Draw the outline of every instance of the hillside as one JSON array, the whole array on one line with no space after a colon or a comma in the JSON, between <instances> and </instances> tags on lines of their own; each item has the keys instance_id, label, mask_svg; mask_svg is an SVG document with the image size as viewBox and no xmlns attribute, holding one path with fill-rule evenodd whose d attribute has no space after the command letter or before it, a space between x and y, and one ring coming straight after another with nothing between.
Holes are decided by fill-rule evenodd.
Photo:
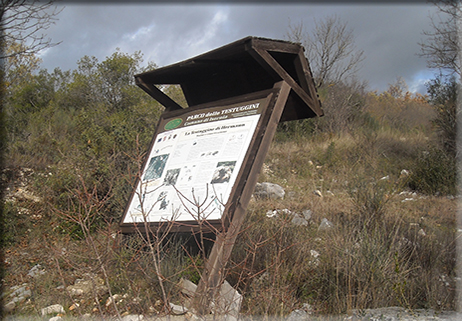
<instances>
[{"instance_id":1,"label":"hillside","mask_svg":"<svg viewBox=\"0 0 462 321\"><path fill-rule=\"evenodd\" d=\"M428 97L406 93L398 94L369 92L358 83L329 85L319 90L326 117L280 124L258 181L279 184L286 191L283 199L252 199L244 226L233 251L226 280L243 295L242 313L249 315L284 315L303 307L316 315L347 313L352 310L396 306L412 309L454 310L455 306L455 256L456 208L455 161L446 150L433 121L438 114ZM9 315L40 315L45 307L60 304L67 315L163 315L171 303L181 303L177 284L182 277L197 283L204 261L204 251L183 246L190 236L167 236L149 243L139 235L126 236L119 232L118 225L162 108L133 84L133 74L140 71L138 67L141 57L117 52L102 63L85 56L74 71L41 72L11 79L6 103L8 143L1 179L4 189L2 246L4 250L3 300ZM178 87L165 88L181 103L182 97Z\"/></svg>"}]
</instances>

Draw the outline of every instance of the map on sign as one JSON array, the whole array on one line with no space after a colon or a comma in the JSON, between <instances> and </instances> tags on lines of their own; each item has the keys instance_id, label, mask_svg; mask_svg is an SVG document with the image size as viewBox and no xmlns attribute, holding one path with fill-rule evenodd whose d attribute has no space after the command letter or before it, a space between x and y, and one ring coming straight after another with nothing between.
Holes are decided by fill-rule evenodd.
<instances>
[{"instance_id":1,"label":"map on sign","mask_svg":"<svg viewBox=\"0 0 462 321\"><path fill-rule=\"evenodd\" d=\"M261 114L261 101L254 101L241 104L189 112L177 117L161 122L161 128L157 132L137 187L128 206L123 223L181 221L212 220L221 219L224 208L230 196L231 191L250 145Z\"/></svg>"}]
</instances>

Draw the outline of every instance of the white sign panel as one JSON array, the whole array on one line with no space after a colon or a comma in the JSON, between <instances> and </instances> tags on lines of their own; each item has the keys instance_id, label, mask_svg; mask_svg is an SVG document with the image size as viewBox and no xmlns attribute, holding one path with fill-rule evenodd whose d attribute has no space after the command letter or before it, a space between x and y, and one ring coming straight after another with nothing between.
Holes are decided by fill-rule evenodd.
<instances>
[{"instance_id":1,"label":"white sign panel","mask_svg":"<svg viewBox=\"0 0 462 321\"><path fill-rule=\"evenodd\" d=\"M215 108L210 112L198 111L170 120L156 136L136 190L127 209L123 223L153 222L174 221L178 222L221 219L224 207L227 202L239 171L242 165L260 117L260 102L256 101L232 107Z\"/></svg>"}]
</instances>

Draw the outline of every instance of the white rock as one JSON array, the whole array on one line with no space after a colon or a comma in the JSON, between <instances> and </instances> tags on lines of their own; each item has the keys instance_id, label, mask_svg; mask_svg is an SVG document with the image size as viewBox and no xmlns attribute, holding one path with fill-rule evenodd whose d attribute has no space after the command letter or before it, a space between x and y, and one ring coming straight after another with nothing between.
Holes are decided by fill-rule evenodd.
<instances>
[{"instance_id":1,"label":"white rock","mask_svg":"<svg viewBox=\"0 0 462 321\"><path fill-rule=\"evenodd\" d=\"M144 319L144 316L142 315L127 315L121 318L122 321L140 321Z\"/></svg>"},{"instance_id":2,"label":"white rock","mask_svg":"<svg viewBox=\"0 0 462 321\"><path fill-rule=\"evenodd\" d=\"M45 270L43 269L42 268L40 264L38 264L36 265L30 269L27 275L30 277L35 278L38 276L45 274Z\"/></svg>"},{"instance_id":3,"label":"white rock","mask_svg":"<svg viewBox=\"0 0 462 321\"><path fill-rule=\"evenodd\" d=\"M178 315L182 315L188 312L188 309L186 307L178 305L172 304L174 303L169 303L170 307L172 313Z\"/></svg>"},{"instance_id":4,"label":"white rock","mask_svg":"<svg viewBox=\"0 0 462 321\"><path fill-rule=\"evenodd\" d=\"M310 210L304 210L302 213L304 217L307 221L310 221L312 217L312 211Z\"/></svg>"},{"instance_id":5,"label":"white rock","mask_svg":"<svg viewBox=\"0 0 462 321\"><path fill-rule=\"evenodd\" d=\"M292 220L291 221L292 224L300 226L307 226L309 223L305 218L298 214L295 214Z\"/></svg>"},{"instance_id":6,"label":"white rock","mask_svg":"<svg viewBox=\"0 0 462 321\"><path fill-rule=\"evenodd\" d=\"M71 296L79 296L92 295L95 291L99 295L103 295L108 293L108 289L105 284L103 279L97 276L93 275L87 275L87 279L77 279L74 285L70 285L66 288Z\"/></svg>"},{"instance_id":7,"label":"white rock","mask_svg":"<svg viewBox=\"0 0 462 321\"><path fill-rule=\"evenodd\" d=\"M60 316L57 316L50 318L49 321L58 321L63 320Z\"/></svg>"},{"instance_id":8,"label":"white rock","mask_svg":"<svg viewBox=\"0 0 462 321\"><path fill-rule=\"evenodd\" d=\"M293 213L291 211L287 209L281 209L283 210L276 209L278 210L272 210L274 211L269 210L266 214L267 217L269 218L273 217L277 217L282 214L289 215Z\"/></svg>"},{"instance_id":9,"label":"white rock","mask_svg":"<svg viewBox=\"0 0 462 321\"><path fill-rule=\"evenodd\" d=\"M316 196L320 197L324 197L323 196L321 192L322 191L316 190L313 192Z\"/></svg>"},{"instance_id":10,"label":"white rock","mask_svg":"<svg viewBox=\"0 0 462 321\"><path fill-rule=\"evenodd\" d=\"M12 301L8 303L3 306L3 310L8 313L9 312L13 311L15 309L16 305L16 303Z\"/></svg>"},{"instance_id":11,"label":"white rock","mask_svg":"<svg viewBox=\"0 0 462 321\"><path fill-rule=\"evenodd\" d=\"M319 224L318 230L320 231L324 230L328 230L334 227L334 224L327 219L328 218L323 218L320 225Z\"/></svg>"},{"instance_id":12,"label":"white rock","mask_svg":"<svg viewBox=\"0 0 462 321\"><path fill-rule=\"evenodd\" d=\"M294 321L305 320L307 317L308 313L305 311L301 309L297 309L293 311L292 311L289 316L288 315L287 321Z\"/></svg>"},{"instance_id":13,"label":"white rock","mask_svg":"<svg viewBox=\"0 0 462 321\"><path fill-rule=\"evenodd\" d=\"M275 217L277 214L277 210L271 211L273 210L269 210L266 214L267 217L270 218Z\"/></svg>"},{"instance_id":14,"label":"white rock","mask_svg":"<svg viewBox=\"0 0 462 321\"><path fill-rule=\"evenodd\" d=\"M181 278L179 285L179 287L182 293L190 297L193 297L197 288L197 285L190 281L184 278Z\"/></svg>"},{"instance_id":15,"label":"white rock","mask_svg":"<svg viewBox=\"0 0 462 321\"><path fill-rule=\"evenodd\" d=\"M285 195L285 191L280 185L272 183L266 182L262 182L264 183L257 183L255 187L254 195L256 198L263 199L283 199Z\"/></svg>"},{"instance_id":16,"label":"white rock","mask_svg":"<svg viewBox=\"0 0 462 321\"><path fill-rule=\"evenodd\" d=\"M224 320L228 320L230 321L237 320L241 306L243 298L241 294L235 289L225 280L222 285L221 285L216 307L216 313L225 316Z\"/></svg>"},{"instance_id":17,"label":"white rock","mask_svg":"<svg viewBox=\"0 0 462 321\"><path fill-rule=\"evenodd\" d=\"M415 201L415 199L413 198L406 198L401 201L402 202Z\"/></svg>"},{"instance_id":18,"label":"white rock","mask_svg":"<svg viewBox=\"0 0 462 321\"><path fill-rule=\"evenodd\" d=\"M106 301L105 306L108 307L114 302L118 303L119 300L122 299L122 296L118 294L114 294L113 296L108 297L108 299Z\"/></svg>"},{"instance_id":19,"label":"white rock","mask_svg":"<svg viewBox=\"0 0 462 321\"><path fill-rule=\"evenodd\" d=\"M306 303L305 302L302 306L302 309L308 313L308 314L312 314L313 310L313 308L310 304Z\"/></svg>"},{"instance_id":20,"label":"white rock","mask_svg":"<svg viewBox=\"0 0 462 321\"><path fill-rule=\"evenodd\" d=\"M20 286L15 286L10 289L15 290L8 296L13 297L22 297L27 298L31 296L31 291L29 288L27 283L25 283Z\"/></svg>"},{"instance_id":21,"label":"white rock","mask_svg":"<svg viewBox=\"0 0 462 321\"><path fill-rule=\"evenodd\" d=\"M403 169L400 174L400 177L406 177L410 175L408 174L410 174L408 170L404 169Z\"/></svg>"},{"instance_id":22,"label":"white rock","mask_svg":"<svg viewBox=\"0 0 462 321\"><path fill-rule=\"evenodd\" d=\"M319 258L320 254L320 253L314 250L310 250L310 254L313 259L309 261L309 264L316 266L318 266L320 262Z\"/></svg>"},{"instance_id":23,"label":"white rock","mask_svg":"<svg viewBox=\"0 0 462 321\"><path fill-rule=\"evenodd\" d=\"M41 309L41 315L44 316L49 314L58 313L65 313L65 311L62 305L58 304L55 304Z\"/></svg>"}]
</instances>

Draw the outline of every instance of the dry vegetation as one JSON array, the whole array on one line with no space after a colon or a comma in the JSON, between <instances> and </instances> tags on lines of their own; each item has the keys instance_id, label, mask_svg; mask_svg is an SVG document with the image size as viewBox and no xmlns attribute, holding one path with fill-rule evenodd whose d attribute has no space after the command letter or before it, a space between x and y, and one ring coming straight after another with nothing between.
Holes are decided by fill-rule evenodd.
<instances>
[{"instance_id":1,"label":"dry vegetation","mask_svg":"<svg viewBox=\"0 0 462 321\"><path fill-rule=\"evenodd\" d=\"M422 96L393 97L388 93L359 93L349 101L348 122L328 115L336 113L333 94L339 102L352 93L342 88L325 94L327 115L322 119L281 125L265 162L260 180L279 184L287 190L284 200L252 200L242 230L227 268L227 280L244 295L242 314L284 315L308 303L315 314L337 314L356 309L396 306L411 308L454 309L455 279L455 216L457 200L446 190L435 194L411 189L413 181L426 179L415 175L419 162L436 144L435 133L429 122L434 116L433 110ZM205 252L197 249L190 235L158 236L154 230L150 244L138 235L124 236L118 232L117 223L124 205L124 197L114 200L114 194L125 192L118 184L86 179L86 173L80 172L76 164L72 176L65 162L26 173L18 178L19 168L3 172L3 179L8 182L10 195L16 195L16 201L7 198L5 202L5 269L3 285L7 296L10 287L26 283L32 294L23 302L18 303L11 314L40 315L40 309L51 304L61 304L69 315L79 316L88 313L99 315L160 314L168 312L169 302L181 303L177 283L183 277L197 283L203 266ZM108 290L86 297L73 297L67 287L91 275L95 285L102 284ZM285 209L298 214L309 209L311 216L307 225L293 225L291 213L267 218L267 212ZM46 273L31 278L26 274L38 263ZM20 188L42 199L18 197ZM318 228L325 218L334 225L326 230ZM122 297L116 304L107 299L116 294ZM447 176L440 176L441 186L448 186Z\"/></svg>"}]
</instances>

